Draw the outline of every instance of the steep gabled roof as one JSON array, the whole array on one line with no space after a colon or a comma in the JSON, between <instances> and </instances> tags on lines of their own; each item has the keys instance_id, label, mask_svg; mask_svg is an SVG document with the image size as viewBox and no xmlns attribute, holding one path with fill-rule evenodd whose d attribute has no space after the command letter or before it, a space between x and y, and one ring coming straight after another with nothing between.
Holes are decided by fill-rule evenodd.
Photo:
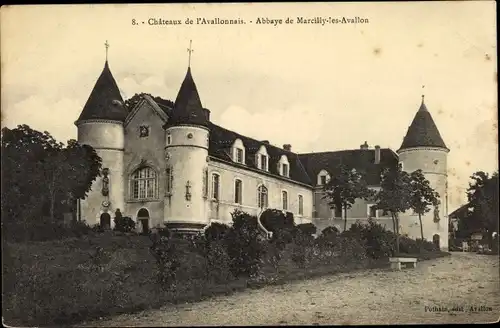
<instances>
[{"instance_id":1,"label":"steep gabled roof","mask_svg":"<svg viewBox=\"0 0 500 328\"><path fill-rule=\"evenodd\" d=\"M169 126L181 124L185 124L207 126L208 122L206 115L203 109L196 85L192 76L190 67L189 67L183 82L181 86L174 104L174 108L171 115L171 118L168 123Z\"/></svg>"},{"instance_id":2,"label":"steep gabled roof","mask_svg":"<svg viewBox=\"0 0 500 328\"><path fill-rule=\"evenodd\" d=\"M448 149L445 144L433 119L424 102L424 98L422 96L422 103L413 120L401 145L400 150L408 148L419 147L434 147Z\"/></svg>"},{"instance_id":3,"label":"steep gabled roof","mask_svg":"<svg viewBox=\"0 0 500 328\"><path fill-rule=\"evenodd\" d=\"M124 122L128 112L123 104L123 100L115 80L109 68L108 62L106 60L104 68L95 85L77 121L81 121L95 119L101 119L114 120Z\"/></svg>"},{"instance_id":4,"label":"steep gabled roof","mask_svg":"<svg viewBox=\"0 0 500 328\"><path fill-rule=\"evenodd\" d=\"M375 149L360 149L313 153L299 154L300 160L307 170L308 176L312 179L315 186L317 182L316 178L320 171L324 169L331 174L341 164L345 165L350 168L354 168L359 172L364 175L367 184L372 185L379 185L381 174L384 168L396 166L398 162L398 157L391 149L385 148L380 148L380 164L375 164Z\"/></svg>"}]
</instances>

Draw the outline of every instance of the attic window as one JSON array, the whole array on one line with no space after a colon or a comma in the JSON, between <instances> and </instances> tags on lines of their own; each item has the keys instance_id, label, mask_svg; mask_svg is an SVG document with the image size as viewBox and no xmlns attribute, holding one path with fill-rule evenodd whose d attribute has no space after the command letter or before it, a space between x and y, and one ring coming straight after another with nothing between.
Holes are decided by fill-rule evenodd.
<instances>
[{"instance_id":1,"label":"attic window","mask_svg":"<svg viewBox=\"0 0 500 328\"><path fill-rule=\"evenodd\" d=\"M265 146L263 144L259 149L257 153L255 155L255 160L259 169L266 171L268 171L269 163L269 157Z\"/></svg>"},{"instance_id":2,"label":"attic window","mask_svg":"<svg viewBox=\"0 0 500 328\"><path fill-rule=\"evenodd\" d=\"M329 173L325 170L321 170L318 175L317 184L320 185L325 185L329 182L330 178L330 177Z\"/></svg>"},{"instance_id":3,"label":"attic window","mask_svg":"<svg viewBox=\"0 0 500 328\"><path fill-rule=\"evenodd\" d=\"M263 170L267 171L267 156L261 154L260 157L260 168Z\"/></svg>"},{"instance_id":4,"label":"attic window","mask_svg":"<svg viewBox=\"0 0 500 328\"><path fill-rule=\"evenodd\" d=\"M289 175L289 169L288 164L282 164L282 175L286 177L290 176Z\"/></svg>"},{"instance_id":5,"label":"attic window","mask_svg":"<svg viewBox=\"0 0 500 328\"><path fill-rule=\"evenodd\" d=\"M235 157L236 162L241 163L243 163L243 150L239 148L236 148L236 159Z\"/></svg>"},{"instance_id":6,"label":"attic window","mask_svg":"<svg viewBox=\"0 0 500 328\"><path fill-rule=\"evenodd\" d=\"M281 175L285 177L289 177L289 163L288 159L286 155L282 155L278 163L278 169Z\"/></svg>"},{"instance_id":7,"label":"attic window","mask_svg":"<svg viewBox=\"0 0 500 328\"><path fill-rule=\"evenodd\" d=\"M240 139L236 139L233 144L232 147L232 155L233 159L236 163L245 164L245 148L243 143Z\"/></svg>"}]
</instances>

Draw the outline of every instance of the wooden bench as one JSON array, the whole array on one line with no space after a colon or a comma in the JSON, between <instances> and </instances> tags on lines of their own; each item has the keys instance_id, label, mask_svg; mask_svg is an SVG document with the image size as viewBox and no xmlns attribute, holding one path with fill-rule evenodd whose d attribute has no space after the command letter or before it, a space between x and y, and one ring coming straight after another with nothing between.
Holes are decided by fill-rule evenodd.
<instances>
[{"instance_id":1,"label":"wooden bench","mask_svg":"<svg viewBox=\"0 0 500 328\"><path fill-rule=\"evenodd\" d=\"M390 257L389 260L391 267L391 269L394 269L401 270L401 264L404 263L410 263L414 269L415 267L416 269L417 259L418 258L402 257Z\"/></svg>"}]
</instances>

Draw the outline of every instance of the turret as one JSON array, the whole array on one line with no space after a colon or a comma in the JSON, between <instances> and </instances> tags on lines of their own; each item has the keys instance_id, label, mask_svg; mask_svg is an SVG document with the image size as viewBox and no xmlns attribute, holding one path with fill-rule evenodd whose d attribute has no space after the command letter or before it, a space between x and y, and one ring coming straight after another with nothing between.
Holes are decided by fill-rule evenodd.
<instances>
[{"instance_id":1,"label":"turret","mask_svg":"<svg viewBox=\"0 0 500 328\"><path fill-rule=\"evenodd\" d=\"M422 96L422 101L420 107L408 129L401 146L398 151L399 159L404 171L410 173L418 169L421 169L426 178L434 189L439 193L441 204L436 208L434 208L422 218L425 239L439 243L440 248L447 249L448 242L447 201L448 194L447 185L447 159L449 151L445 144L433 119L424 102L424 96Z\"/></svg>"},{"instance_id":2,"label":"turret","mask_svg":"<svg viewBox=\"0 0 500 328\"><path fill-rule=\"evenodd\" d=\"M165 224L167 228L179 232L189 233L199 231L209 224L207 212L208 182L208 165L209 117L202 106L198 92L189 67L176 99L170 118L165 126L166 132L166 143L165 148L167 163L166 171L168 178L167 199L165 203Z\"/></svg>"},{"instance_id":3,"label":"turret","mask_svg":"<svg viewBox=\"0 0 500 328\"><path fill-rule=\"evenodd\" d=\"M91 145L102 159L102 169L101 176L96 178L86 199L79 203L79 216L90 225L100 224L112 228L114 224L113 219L114 212L118 209L124 211L124 191L123 168L124 136L123 123L127 115L119 89L111 72L106 58L104 68L95 85L78 119L75 123L78 130L78 143Z\"/></svg>"}]
</instances>

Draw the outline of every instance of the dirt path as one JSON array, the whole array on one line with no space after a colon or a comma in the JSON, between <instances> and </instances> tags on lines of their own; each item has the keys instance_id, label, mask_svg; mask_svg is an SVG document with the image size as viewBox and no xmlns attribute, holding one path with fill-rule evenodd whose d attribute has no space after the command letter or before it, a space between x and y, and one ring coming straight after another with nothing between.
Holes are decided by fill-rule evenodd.
<instances>
[{"instance_id":1,"label":"dirt path","mask_svg":"<svg viewBox=\"0 0 500 328\"><path fill-rule=\"evenodd\" d=\"M418 263L417 269L405 269L400 272L385 270L373 270L332 276L278 286L271 286L256 290L250 290L230 296L217 297L203 302L163 308L131 315L123 315L100 321L89 323L89 326L149 326L240 325L353 324L464 323L495 322L499 319L500 307L499 257L479 255L468 253L453 253L451 257L444 258ZM463 306L463 312L453 308ZM471 311L471 307L476 307L476 311Z\"/></svg>"}]
</instances>

